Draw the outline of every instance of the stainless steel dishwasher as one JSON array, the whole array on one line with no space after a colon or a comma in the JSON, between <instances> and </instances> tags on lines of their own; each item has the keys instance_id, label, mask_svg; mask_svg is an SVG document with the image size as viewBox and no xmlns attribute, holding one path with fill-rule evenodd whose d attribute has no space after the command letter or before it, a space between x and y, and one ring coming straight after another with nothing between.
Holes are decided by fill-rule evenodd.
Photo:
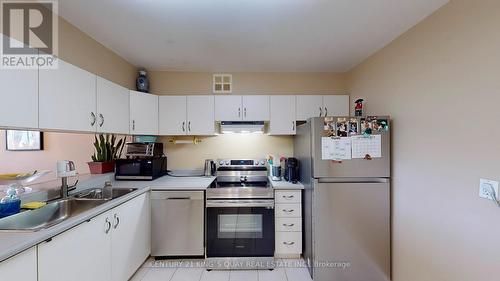
<instances>
[{"instance_id":1,"label":"stainless steel dishwasher","mask_svg":"<svg viewBox=\"0 0 500 281\"><path fill-rule=\"evenodd\" d=\"M151 194L152 220L152 256L204 256L204 191L157 191L153 190Z\"/></svg>"}]
</instances>

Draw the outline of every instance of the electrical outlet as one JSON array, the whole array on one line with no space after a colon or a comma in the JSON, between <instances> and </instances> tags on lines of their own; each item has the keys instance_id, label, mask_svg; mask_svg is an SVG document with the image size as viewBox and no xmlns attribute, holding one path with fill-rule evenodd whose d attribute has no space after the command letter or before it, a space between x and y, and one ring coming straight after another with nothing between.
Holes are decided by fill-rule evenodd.
<instances>
[{"instance_id":1,"label":"electrical outlet","mask_svg":"<svg viewBox=\"0 0 500 281\"><path fill-rule=\"evenodd\" d=\"M485 179L480 179L479 193L479 197L491 200L499 199L497 198L499 197L498 192L499 183L500 182L491 180ZM495 194L493 194L491 189L492 187L495 192Z\"/></svg>"}]
</instances>

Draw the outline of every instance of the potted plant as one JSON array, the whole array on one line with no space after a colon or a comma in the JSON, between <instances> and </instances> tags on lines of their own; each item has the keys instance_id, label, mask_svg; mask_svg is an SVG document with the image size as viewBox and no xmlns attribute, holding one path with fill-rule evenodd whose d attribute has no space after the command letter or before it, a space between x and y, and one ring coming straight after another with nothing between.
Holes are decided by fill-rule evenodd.
<instances>
[{"instance_id":1,"label":"potted plant","mask_svg":"<svg viewBox=\"0 0 500 281\"><path fill-rule=\"evenodd\" d=\"M98 137L96 134L94 144L95 151L91 158L92 158L92 162L88 162L91 174L101 174L105 173L114 172L115 164L115 160L121 156L123 148L125 144L125 137L121 139L116 143L116 137L113 133L112 135L106 134L107 135L100 134Z\"/></svg>"}]
</instances>

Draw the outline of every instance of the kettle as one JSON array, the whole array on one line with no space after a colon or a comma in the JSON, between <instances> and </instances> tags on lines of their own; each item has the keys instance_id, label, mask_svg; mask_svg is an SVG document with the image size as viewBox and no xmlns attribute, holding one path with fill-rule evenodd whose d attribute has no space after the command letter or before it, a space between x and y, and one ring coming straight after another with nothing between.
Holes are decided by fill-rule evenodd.
<instances>
[{"instance_id":1,"label":"kettle","mask_svg":"<svg viewBox=\"0 0 500 281\"><path fill-rule=\"evenodd\" d=\"M216 172L216 165L214 160L212 159L207 159L205 160L204 169L204 176L214 176Z\"/></svg>"},{"instance_id":2,"label":"kettle","mask_svg":"<svg viewBox=\"0 0 500 281\"><path fill-rule=\"evenodd\" d=\"M57 161L56 172L57 177L61 178L62 177L72 177L76 176L76 170L75 165L73 161L65 160L60 160L62 161Z\"/></svg>"}]
</instances>

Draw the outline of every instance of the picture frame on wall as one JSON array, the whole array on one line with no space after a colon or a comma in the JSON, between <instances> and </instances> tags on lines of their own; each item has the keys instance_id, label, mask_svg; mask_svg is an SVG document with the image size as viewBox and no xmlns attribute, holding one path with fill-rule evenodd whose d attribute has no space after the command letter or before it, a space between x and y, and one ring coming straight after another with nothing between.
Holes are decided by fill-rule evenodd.
<instances>
[{"instance_id":1,"label":"picture frame on wall","mask_svg":"<svg viewBox=\"0 0 500 281\"><path fill-rule=\"evenodd\" d=\"M30 131L10 130L6 130L6 150L11 151L40 151L44 149L43 142L43 132L37 131Z\"/></svg>"}]
</instances>

